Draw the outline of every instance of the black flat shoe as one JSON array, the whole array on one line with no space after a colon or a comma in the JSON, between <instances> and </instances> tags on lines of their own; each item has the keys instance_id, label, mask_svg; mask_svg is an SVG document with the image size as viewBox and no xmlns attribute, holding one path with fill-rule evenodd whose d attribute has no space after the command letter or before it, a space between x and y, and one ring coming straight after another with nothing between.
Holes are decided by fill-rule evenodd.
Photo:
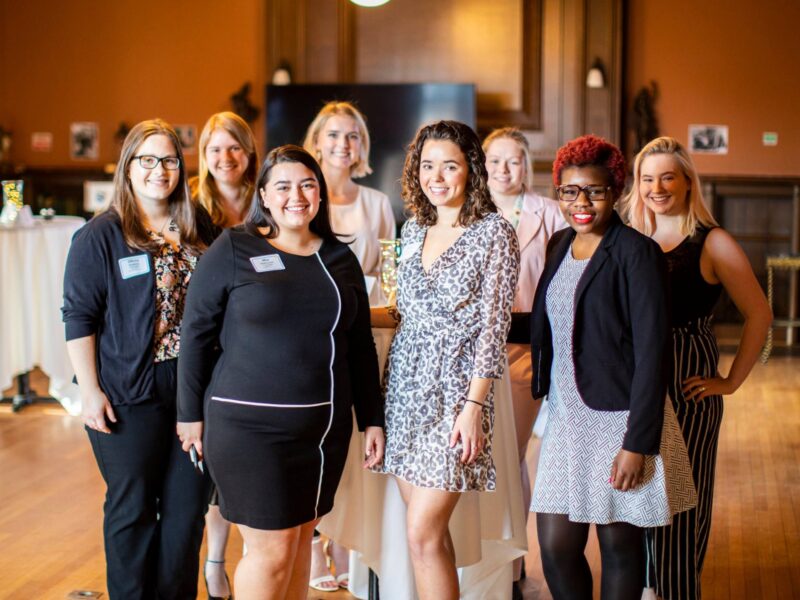
<instances>
[{"instance_id":1,"label":"black flat shoe","mask_svg":"<svg viewBox=\"0 0 800 600\"><path fill-rule=\"evenodd\" d=\"M512 582L512 594L511 596L512 600L524 600L524 598L521 589L521 580Z\"/></svg>"},{"instance_id":2,"label":"black flat shoe","mask_svg":"<svg viewBox=\"0 0 800 600\"><path fill-rule=\"evenodd\" d=\"M212 596L209 592L208 594L208 600L233 600L233 595L231 594L224 596ZM228 576L223 567L223 571L229 590L233 589L232 588ZM208 581L207 581L205 565L204 566L203 574L207 592L208 592ZM206 563L219 564L223 564L224 566L225 561L206 560Z\"/></svg>"}]
</instances>

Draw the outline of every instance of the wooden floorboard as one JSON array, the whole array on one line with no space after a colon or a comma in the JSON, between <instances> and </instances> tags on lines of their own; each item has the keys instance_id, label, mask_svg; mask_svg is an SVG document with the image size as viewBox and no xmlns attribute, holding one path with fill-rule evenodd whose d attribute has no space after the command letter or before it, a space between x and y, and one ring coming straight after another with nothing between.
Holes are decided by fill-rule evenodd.
<instances>
[{"instance_id":1,"label":"wooden floorboard","mask_svg":"<svg viewBox=\"0 0 800 600\"><path fill-rule=\"evenodd\" d=\"M800 358L774 357L768 365L758 365L742 389L726 400L718 457L712 533L703 581L704 597L714 600L800 599ZM6 404L0 411L0 599L64 599L71 590L84 589L105 591L102 543L102 508L104 487L79 420L50 405L36 405L14 415ZM543 579L535 532L535 519L530 519L528 530L531 547L526 559L528 575L523 587L526 600L549 600L551 596ZM599 597L600 560L593 534L587 552L595 579L595 597ZM228 551L229 573L241 556L241 538L234 529ZM311 591L309 598L331 600L351 597L344 592L332 594ZM33 377L34 387L47 387L40 376ZM722 370L726 371L731 358L724 356ZM206 597L201 583L201 599Z\"/></svg>"}]
</instances>

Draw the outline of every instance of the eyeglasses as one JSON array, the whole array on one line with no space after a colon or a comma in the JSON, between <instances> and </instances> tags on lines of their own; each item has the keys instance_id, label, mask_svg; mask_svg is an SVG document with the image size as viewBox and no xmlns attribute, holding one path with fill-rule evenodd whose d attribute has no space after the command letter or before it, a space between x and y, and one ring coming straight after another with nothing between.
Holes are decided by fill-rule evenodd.
<instances>
[{"instance_id":1,"label":"eyeglasses","mask_svg":"<svg viewBox=\"0 0 800 600\"><path fill-rule=\"evenodd\" d=\"M559 200L569 203L576 201L582 192L591 202L605 200L607 193L611 188L610 186L594 185L581 186L575 185L562 185L555 187Z\"/></svg>"},{"instance_id":2,"label":"eyeglasses","mask_svg":"<svg viewBox=\"0 0 800 600\"><path fill-rule=\"evenodd\" d=\"M138 161L140 166L145 169L151 170L157 167L159 163L162 163L165 169L170 170L177 170L180 166L180 158L173 156L158 157L151 155L140 155L132 157Z\"/></svg>"}]
</instances>

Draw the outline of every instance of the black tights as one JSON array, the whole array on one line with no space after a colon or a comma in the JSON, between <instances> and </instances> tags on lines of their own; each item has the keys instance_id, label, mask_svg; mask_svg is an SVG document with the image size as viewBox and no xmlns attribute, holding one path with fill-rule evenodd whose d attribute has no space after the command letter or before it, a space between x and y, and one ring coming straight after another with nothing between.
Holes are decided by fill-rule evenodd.
<instances>
[{"instance_id":1,"label":"black tights","mask_svg":"<svg viewBox=\"0 0 800 600\"><path fill-rule=\"evenodd\" d=\"M589 531L589 524L569 522L567 515L537 513L537 527L544 574L554 600L592 600L592 574L584 553ZM623 522L596 526L600 548L602 569L601 582L601 600L637 600L641 598L644 582L644 557L643 530L633 525Z\"/></svg>"}]
</instances>

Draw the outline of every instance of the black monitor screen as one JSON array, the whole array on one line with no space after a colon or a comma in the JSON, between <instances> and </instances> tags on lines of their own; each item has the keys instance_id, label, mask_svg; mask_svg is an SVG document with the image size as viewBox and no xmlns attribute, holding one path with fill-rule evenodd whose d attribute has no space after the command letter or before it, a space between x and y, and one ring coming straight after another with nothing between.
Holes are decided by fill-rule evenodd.
<instances>
[{"instance_id":1,"label":"black monitor screen","mask_svg":"<svg viewBox=\"0 0 800 600\"><path fill-rule=\"evenodd\" d=\"M281 86L268 85L266 92L266 137L268 150L287 143L302 144L308 126L325 103L331 100L352 102L366 117L371 142L370 161L374 173L358 180L361 184L381 190L390 197L399 223L403 221L400 182L406 149L420 126L441 119L451 119L461 121L475 128L476 120L475 86L471 84L304 84Z\"/></svg>"}]
</instances>

